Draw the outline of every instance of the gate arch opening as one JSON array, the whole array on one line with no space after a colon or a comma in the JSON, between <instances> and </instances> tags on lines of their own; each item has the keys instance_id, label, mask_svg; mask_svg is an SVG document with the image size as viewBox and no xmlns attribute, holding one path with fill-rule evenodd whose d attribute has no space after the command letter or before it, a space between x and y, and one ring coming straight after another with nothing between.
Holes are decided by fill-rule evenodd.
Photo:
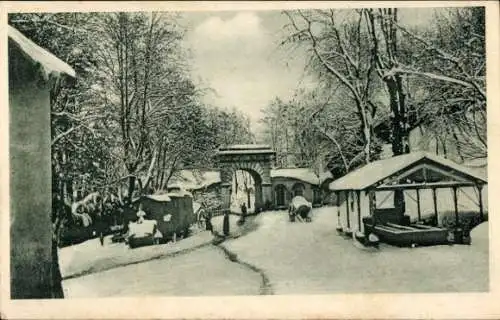
<instances>
[{"instance_id":1,"label":"gate arch opening","mask_svg":"<svg viewBox=\"0 0 500 320\"><path fill-rule=\"evenodd\" d=\"M266 209L270 209L274 203L271 181L270 170L275 158L275 153L268 145L234 145L226 147L220 148L217 154L217 160L221 174L221 194L223 202L223 209L231 210L231 199L233 175L239 170L248 171L252 177L255 185L254 190L255 197L254 206L254 211L259 212Z\"/></svg>"},{"instance_id":2,"label":"gate arch opening","mask_svg":"<svg viewBox=\"0 0 500 320\"><path fill-rule=\"evenodd\" d=\"M247 209L247 213L252 213L255 211L256 205L262 198L262 177L255 171L244 169L238 169L233 172L232 177L233 177L231 189L231 202L230 207L232 212L241 212L241 204L245 203Z\"/></svg>"}]
</instances>

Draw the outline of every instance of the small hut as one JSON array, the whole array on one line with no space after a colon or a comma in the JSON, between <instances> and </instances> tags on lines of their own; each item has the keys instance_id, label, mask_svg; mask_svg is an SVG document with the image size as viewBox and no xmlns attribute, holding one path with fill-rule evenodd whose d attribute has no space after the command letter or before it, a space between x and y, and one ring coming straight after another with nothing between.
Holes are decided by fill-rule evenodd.
<instances>
[{"instance_id":1,"label":"small hut","mask_svg":"<svg viewBox=\"0 0 500 320\"><path fill-rule=\"evenodd\" d=\"M366 235L373 232L383 240L397 244L433 244L446 242L449 233L441 218L445 215L454 217L453 229L461 229L460 214L465 211L478 210L479 220L484 220L484 208L483 199L485 195L484 187L487 183L486 179L472 170L442 157L422 152L416 152L373 162L358 169L331 183L329 187L337 196L338 229L348 233L355 232ZM454 242L460 242L461 234L456 234Z\"/></svg>"},{"instance_id":2,"label":"small hut","mask_svg":"<svg viewBox=\"0 0 500 320\"><path fill-rule=\"evenodd\" d=\"M293 198L297 196L303 197L308 201L312 203L314 207L321 206L323 201L322 192L320 187L323 180L322 179L328 178L329 173L324 173L319 177L310 168L282 168L278 169L272 169L270 173L272 185L274 192L274 208L279 209L287 208L291 203Z\"/></svg>"},{"instance_id":3,"label":"small hut","mask_svg":"<svg viewBox=\"0 0 500 320\"><path fill-rule=\"evenodd\" d=\"M127 213L127 220L132 221L137 218L135 215L140 205L142 205L142 209L146 214L145 219L157 220L158 228L162 234L164 239L170 239L174 234L186 236L189 231L189 227L196 222L196 216L193 210L193 201L192 196L188 191L178 190L179 191L156 195L145 195L138 198L133 201L132 206Z\"/></svg>"}]
</instances>

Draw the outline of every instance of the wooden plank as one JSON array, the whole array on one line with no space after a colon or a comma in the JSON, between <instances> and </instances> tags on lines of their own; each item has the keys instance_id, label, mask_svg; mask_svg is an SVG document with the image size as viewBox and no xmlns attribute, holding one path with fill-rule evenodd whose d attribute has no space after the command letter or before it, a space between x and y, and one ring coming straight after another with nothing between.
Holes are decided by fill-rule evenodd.
<instances>
[{"instance_id":1,"label":"wooden plank","mask_svg":"<svg viewBox=\"0 0 500 320\"><path fill-rule=\"evenodd\" d=\"M454 187L452 188L453 192L454 209L455 213L455 226L458 227L459 225L459 217L458 208L457 191L457 187Z\"/></svg>"},{"instance_id":2,"label":"wooden plank","mask_svg":"<svg viewBox=\"0 0 500 320\"><path fill-rule=\"evenodd\" d=\"M375 193L373 189L370 189L369 192L368 197L369 195L369 213L372 218L374 213L375 207Z\"/></svg>"},{"instance_id":3,"label":"wooden plank","mask_svg":"<svg viewBox=\"0 0 500 320\"><path fill-rule=\"evenodd\" d=\"M436 219L436 226L439 226L438 216L437 201L436 189L434 187L432 190L433 197L434 211Z\"/></svg>"},{"instance_id":4,"label":"wooden plank","mask_svg":"<svg viewBox=\"0 0 500 320\"><path fill-rule=\"evenodd\" d=\"M386 222L386 225L399 229L409 230L413 231L416 229L411 227L401 225L388 222L387 224Z\"/></svg>"},{"instance_id":5,"label":"wooden plank","mask_svg":"<svg viewBox=\"0 0 500 320\"><path fill-rule=\"evenodd\" d=\"M347 224L347 228L351 229L350 228L350 210L349 195L349 191L345 191L346 205L346 210Z\"/></svg>"},{"instance_id":6,"label":"wooden plank","mask_svg":"<svg viewBox=\"0 0 500 320\"><path fill-rule=\"evenodd\" d=\"M339 220L340 218L340 192L335 192L336 200L337 212L337 216Z\"/></svg>"},{"instance_id":7,"label":"wooden plank","mask_svg":"<svg viewBox=\"0 0 500 320\"><path fill-rule=\"evenodd\" d=\"M416 189L417 202L417 206L418 220L419 222L421 219L421 210L420 197L420 193L419 189Z\"/></svg>"},{"instance_id":8,"label":"wooden plank","mask_svg":"<svg viewBox=\"0 0 500 320\"><path fill-rule=\"evenodd\" d=\"M361 211L360 202L361 204L360 198L361 194L360 190L357 190L356 194L357 196L357 201L358 225L358 231L362 232L361 217Z\"/></svg>"},{"instance_id":9,"label":"wooden plank","mask_svg":"<svg viewBox=\"0 0 500 320\"><path fill-rule=\"evenodd\" d=\"M473 187L476 185L471 182L438 182L434 183L418 183L408 184L386 185L382 185L376 188L378 191L382 191L399 190L404 189L402 190L423 189L437 189L441 188L464 187Z\"/></svg>"},{"instance_id":10,"label":"wooden plank","mask_svg":"<svg viewBox=\"0 0 500 320\"><path fill-rule=\"evenodd\" d=\"M483 186L482 185L478 185L477 187L478 191L479 205L480 216L481 222L485 220L484 217L484 212L482 194L482 190Z\"/></svg>"}]
</instances>

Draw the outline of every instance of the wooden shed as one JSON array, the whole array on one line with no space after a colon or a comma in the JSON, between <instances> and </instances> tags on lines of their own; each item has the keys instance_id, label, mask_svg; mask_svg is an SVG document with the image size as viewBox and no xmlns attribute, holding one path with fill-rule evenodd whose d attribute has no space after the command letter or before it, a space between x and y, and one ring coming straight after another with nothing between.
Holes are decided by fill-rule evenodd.
<instances>
[{"instance_id":1,"label":"wooden shed","mask_svg":"<svg viewBox=\"0 0 500 320\"><path fill-rule=\"evenodd\" d=\"M444 241L448 233L439 216L452 212L455 220L455 227L459 227L460 212L471 210L478 210L480 219L484 220L484 203L486 179L472 170L439 156L422 152L416 152L373 162L358 169L331 183L329 189L337 194L337 210L338 228L346 233L357 232L362 235L372 232L386 239L404 242L422 242L426 244ZM424 219L433 223L423 223Z\"/></svg>"},{"instance_id":2,"label":"wooden shed","mask_svg":"<svg viewBox=\"0 0 500 320\"><path fill-rule=\"evenodd\" d=\"M60 282L60 275L57 265L57 248L52 234L51 156L50 89L53 84L67 76L75 78L75 71L65 63L30 40L13 27L8 26L8 66L9 84L10 186L10 249L11 295L12 299L23 299L62 298L62 290Z\"/></svg>"},{"instance_id":3,"label":"wooden shed","mask_svg":"<svg viewBox=\"0 0 500 320\"><path fill-rule=\"evenodd\" d=\"M135 215L140 205L142 205L142 209L146 214L145 218L158 221L158 228L162 234L164 239L172 237L174 233L178 235L182 234L186 235L191 225L196 222L196 216L193 210L193 201L192 196L189 192L183 191L178 191L159 195L145 195L134 200L132 206L132 210L128 210L126 220L131 221L138 219Z\"/></svg>"}]
</instances>

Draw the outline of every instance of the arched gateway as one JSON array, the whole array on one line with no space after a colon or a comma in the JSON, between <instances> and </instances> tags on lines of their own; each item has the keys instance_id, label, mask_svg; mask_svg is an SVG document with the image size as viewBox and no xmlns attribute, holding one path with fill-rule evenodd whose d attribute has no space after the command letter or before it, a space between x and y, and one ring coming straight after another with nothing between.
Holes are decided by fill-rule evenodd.
<instances>
[{"instance_id":1,"label":"arched gateway","mask_svg":"<svg viewBox=\"0 0 500 320\"><path fill-rule=\"evenodd\" d=\"M220 148L217 154L217 160L220 171L221 181L221 195L223 202L223 209L230 209L232 178L236 170L243 170L249 172L254 180L255 184L255 208L257 211L265 208L267 204L273 204L273 197L271 179L271 168L275 158L275 152L268 145L256 145L251 144L247 145L233 145L226 147Z\"/></svg>"}]
</instances>

